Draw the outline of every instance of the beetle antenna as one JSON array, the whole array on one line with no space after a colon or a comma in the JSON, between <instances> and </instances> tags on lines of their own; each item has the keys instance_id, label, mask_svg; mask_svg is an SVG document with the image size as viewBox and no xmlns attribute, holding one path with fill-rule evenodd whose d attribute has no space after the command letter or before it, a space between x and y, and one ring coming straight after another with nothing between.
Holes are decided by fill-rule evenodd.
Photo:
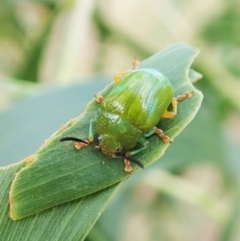
<instances>
[{"instance_id":1,"label":"beetle antenna","mask_svg":"<svg viewBox=\"0 0 240 241\"><path fill-rule=\"evenodd\" d=\"M66 141L67 141L82 142L88 144L89 144L89 143L79 138L71 137L64 137L60 139L61 142Z\"/></svg>"},{"instance_id":2,"label":"beetle antenna","mask_svg":"<svg viewBox=\"0 0 240 241\"><path fill-rule=\"evenodd\" d=\"M125 159L129 161L138 165L139 167L144 168L144 165L138 160L130 156L124 156L124 160Z\"/></svg>"}]
</instances>

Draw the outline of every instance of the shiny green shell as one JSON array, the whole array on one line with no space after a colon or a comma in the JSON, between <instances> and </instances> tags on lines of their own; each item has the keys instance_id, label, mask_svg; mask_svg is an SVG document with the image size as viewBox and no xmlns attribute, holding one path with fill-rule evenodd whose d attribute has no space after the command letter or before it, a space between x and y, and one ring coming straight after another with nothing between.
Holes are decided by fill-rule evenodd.
<instances>
[{"instance_id":1,"label":"shiny green shell","mask_svg":"<svg viewBox=\"0 0 240 241\"><path fill-rule=\"evenodd\" d=\"M105 96L103 101L100 105L100 109L97 118L97 130L99 135L107 134L115 138L116 141L120 142L124 149L132 149L140 139L148 132L154 128L161 118L164 112L168 107L172 100L173 96L173 88L167 77L157 70L148 68L143 68L130 71L129 73L122 77L120 81L113 86L109 93Z\"/></svg>"},{"instance_id":2,"label":"shiny green shell","mask_svg":"<svg viewBox=\"0 0 240 241\"><path fill-rule=\"evenodd\" d=\"M173 89L171 84L169 80L160 72L154 69L146 68L144 69L139 69L131 71L128 75L124 76L113 88L107 95L101 105L101 109L111 113L117 114L121 116L132 124L137 127L144 132L150 131L159 121L162 115L169 105L173 97Z\"/></svg>"}]
</instances>

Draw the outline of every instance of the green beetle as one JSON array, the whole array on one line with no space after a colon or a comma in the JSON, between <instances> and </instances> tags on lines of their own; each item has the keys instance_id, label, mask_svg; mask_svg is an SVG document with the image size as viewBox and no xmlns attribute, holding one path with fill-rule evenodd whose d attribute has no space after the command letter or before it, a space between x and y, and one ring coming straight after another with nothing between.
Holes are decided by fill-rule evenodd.
<instances>
[{"instance_id":1,"label":"green beetle","mask_svg":"<svg viewBox=\"0 0 240 241\"><path fill-rule=\"evenodd\" d=\"M190 97L192 93L188 91L182 95L174 97L173 88L167 77L157 70L149 68L137 68L137 61L133 61L133 70L116 74L114 78L115 85L104 98L100 95L96 95L96 101L101 105L95 118L90 121L89 134L88 139L84 140L73 137L65 137L60 139L60 141L74 141L77 150L92 143L94 139L92 129L93 124L95 121L99 144L96 148L100 150L106 155L116 158L123 158L125 163L125 171L129 173L132 172L131 162L135 163L143 168L143 164L132 156L142 151L147 148L148 142L146 138L156 133L163 142L171 142L170 138L164 134L162 130L156 127L157 124L161 118L173 118L177 113L177 101L183 100ZM167 110L170 104L172 104L172 111ZM141 145L140 148L135 148L138 142Z\"/></svg>"}]
</instances>

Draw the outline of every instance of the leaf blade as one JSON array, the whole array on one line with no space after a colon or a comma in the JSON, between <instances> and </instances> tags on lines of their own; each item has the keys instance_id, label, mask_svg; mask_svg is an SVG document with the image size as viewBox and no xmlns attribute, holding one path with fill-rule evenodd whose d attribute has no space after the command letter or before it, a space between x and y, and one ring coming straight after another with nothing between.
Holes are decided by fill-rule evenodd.
<instances>
[{"instance_id":1,"label":"leaf blade","mask_svg":"<svg viewBox=\"0 0 240 241\"><path fill-rule=\"evenodd\" d=\"M89 147L83 149L79 152L75 150L72 143L64 146L58 141L61 137L69 135L82 138L87 136L88 126L89 121L95 114L99 106L92 100L87 107L86 111L77 119L75 123L70 122L66 125L65 130L61 130L51 137L35 156L35 161L17 173L11 187L11 217L15 220L23 218L61 203L85 196L116 184L128 178L128 175L124 172L122 163L114 161ZM148 67L157 68L169 77L174 87L176 94L182 93L187 90L194 88L188 79L188 72L191 64L198 51L191 47L185 44L177 44L141 62L139 67ZM201 104L202 94L196 90L194 96L188 100L180 103L179 112L177 116L174 120L168 120L160 121L160 125L171 138L175 138L194 117ZM148 165L160 157L169 145L160 143L158 138L154 136L150 138L150 145L147 151L137 156L145 165ZM104 95L108 92L112 85L110 85L101 93ZM46 193L46 197L40 195Z\"/></svg>"},{"instance_id":2,"label":"leaf blade","mask_svg":"<svg viewBox=\"0 0 240 241\"><path fill-rule=\"evenodd\" d=\"M94 194L86 196L83 198L57 206L34 215L21 221L15 222L8 218L7 213L9 208L8 199L9 186L16 172L26 165L25 161L6 168L2 168L0 171L0 181L4 184L8 184L1 188L1 201L0 208L1 212L0 223L0 234L1 240L8 241L16 240L21 241L36 240L34 241L48 240L52 240L64 241L68 240L75 241L83 240L104 209L108 200L111 196L116 186L113 186ZM86 205L90 209L86 213Z\"/></svg>"}]
</instances>

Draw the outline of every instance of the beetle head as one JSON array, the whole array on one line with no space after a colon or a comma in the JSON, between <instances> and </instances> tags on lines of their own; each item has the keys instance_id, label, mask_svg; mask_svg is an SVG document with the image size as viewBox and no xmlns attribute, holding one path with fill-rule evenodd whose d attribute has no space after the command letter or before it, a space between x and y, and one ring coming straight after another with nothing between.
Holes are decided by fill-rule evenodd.
<instances>
[{"instance_id":1,"label":"beetle head","mask_svg":"<svg viewBox=\"0 0 240 241\"><path fill-rule=\"evenodd\" d=\"M144 167L142 163L138 160L130 156L126 155L126 153L124 153L123 149L120 143L116 141L116 139L115 138L108 135L100 135L98 139L99 139L99 146L97 146L97 149L100 149L105 155L109 155L114 158L122 158L125 160L127 160L136 164L140 167L142 168ZM61 141L73 141L77 143L82 143L85 145L81 146L81 147L89 145L92 142L87 141L74 137L64 137L59 140Z\"/></svg>"},{"instance_id":2,"label":"beetle head","mask_svg":"<svg viewBox=\"0 0 240 241\"><path fill-rule=\"evenodd\" d=\"M113 156L111 157L115 157L117 155L122 152L122 148L121 144L117 141L116 140L114 137L105 134L100 136L99 137L99 144L98 148L104 153L102 154Z\"/></svg>"}]
</instances>

